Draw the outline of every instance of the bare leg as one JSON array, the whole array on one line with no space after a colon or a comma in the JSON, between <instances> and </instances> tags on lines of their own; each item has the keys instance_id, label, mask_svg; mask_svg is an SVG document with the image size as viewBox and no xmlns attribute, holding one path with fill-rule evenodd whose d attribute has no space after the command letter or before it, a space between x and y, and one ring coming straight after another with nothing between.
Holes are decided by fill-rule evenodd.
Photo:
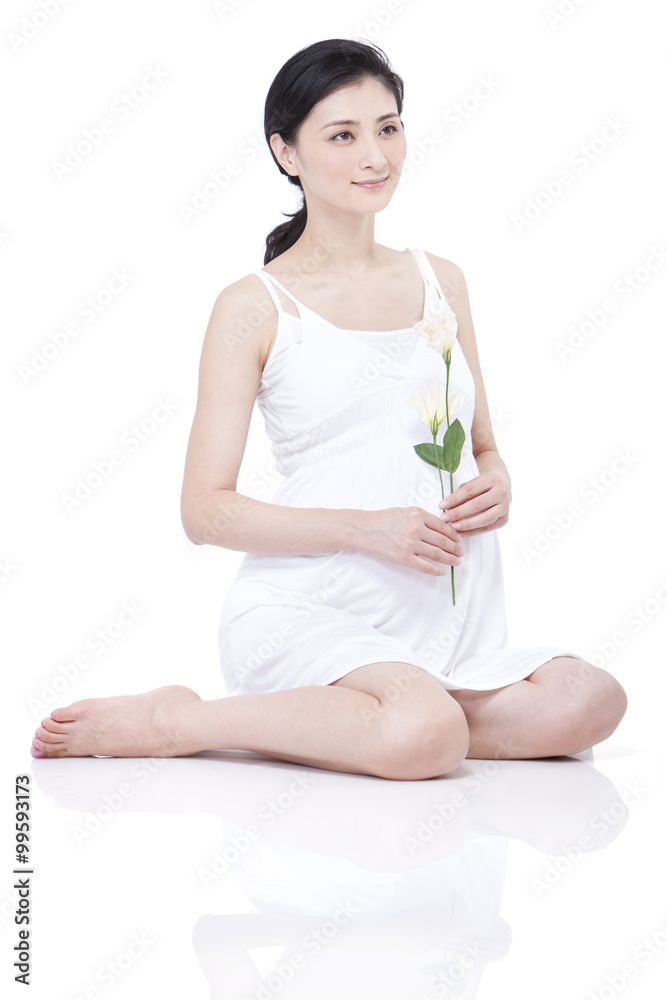
<instances>
[{"instance_id":1,"label":"bare leg","mask_svg":"<svg viewBox=\"0 0 667 1000\"><path fill-rule=\"evenodd\" d=\"M627 700L624 690L618 681L606 671L575 657L565 656L554 658L539 667L527 678L507 686L487 691L460 690L451 692L452 696L463 708L468 724L470 736L469 758L496 759L536 758L577 753L611 736L626 711Z\"/></svg>"},{"instance_id":2,"label":"bare leg","mask_svg":"<svg viewBox=\"0 0 667 1000\"><path fill-rule=\"evenodd\" d=\"M110 756L184 756L208 749L246 749L313 766L346 772L370 774L401 779L426 778L446 773L463 761L469 743L463 710L428 672L410 664L393 662L369 664L352 671L365 689L346 687L338 684L309 686L274 692L231 696L206 702L188 687L170 686L138 695L83 700L54 712L55 719L44 719L32 750L50 757L103 755ZM394 702L383 694L393 677L412 671L408 689Z\"/></svg>"}]
</instances>

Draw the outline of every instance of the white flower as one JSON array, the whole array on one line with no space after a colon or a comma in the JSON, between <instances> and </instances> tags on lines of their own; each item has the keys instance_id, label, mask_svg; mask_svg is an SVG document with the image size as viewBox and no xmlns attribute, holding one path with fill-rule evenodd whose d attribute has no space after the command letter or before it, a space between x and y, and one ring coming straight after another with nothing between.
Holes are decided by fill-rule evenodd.
<instances>
[{"instance_id":1,"label":"white flower","mask_svg":"<svg viewBox=\"0 0 667 1000\"><path fill-rule=\"evenodd\" d=\"M455 313L443 305L438 310L427 313L424 318L414 325L418 334L426 339L429 345L445 358L449 357L455 341L458 326Z\"/></svg>"},{"instance_id":2,"label":"white flower","mask_svg":"<svg viewBox=\"0 0 667 1000\"><path fill-rule=\"evenodd\" d=\"M445 383L433 383L422 392L406 400L408 404L414 406L418 411L423 422L429 426L434 434L437 433L438 426L446 421ZM461 409L464 399L464 394L457 390L450 390L448 400L450 417Z\"/></svg>"}]
</instances>

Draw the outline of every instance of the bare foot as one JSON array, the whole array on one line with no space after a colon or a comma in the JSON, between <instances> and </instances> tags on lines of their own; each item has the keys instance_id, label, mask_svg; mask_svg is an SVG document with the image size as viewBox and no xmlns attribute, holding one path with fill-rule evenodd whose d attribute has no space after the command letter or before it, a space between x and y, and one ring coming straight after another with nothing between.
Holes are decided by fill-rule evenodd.
<instances>
[{"instance_id":1,"label":"bare foot","mask_svg":"<svg viewBox=\"0 0 667 1000\"><path fill-rule=\"evenodd\" d=\"M193 702L201 702L201 698L192 689L179 685L169 685L141 694L81 700L53 712L51 717L44 719L33 740L31 752L33 757L98 756L131 757L173 757L194 753L207 748L198 746L190 725Z\"/></svg>"}]
</instances>

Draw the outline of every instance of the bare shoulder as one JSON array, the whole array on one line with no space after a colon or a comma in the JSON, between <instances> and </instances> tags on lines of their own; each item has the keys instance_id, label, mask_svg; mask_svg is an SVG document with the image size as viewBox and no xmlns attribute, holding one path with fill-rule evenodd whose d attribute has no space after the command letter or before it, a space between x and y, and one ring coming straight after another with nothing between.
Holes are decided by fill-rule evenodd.
<instances>
[{"instance_id":1,"label":"bare shoulder","mask_svg":"<svg viewBox=\"0 0 667 1000\"><path fill-rule=\"evenodd\" d=\"M458 311L452 300L467 301L468 296L465 278L462 270L455 262L425 251L426 255L432 266L447 300L454 310Z\"/></svg>"},{"instance_id":2,"label":"bare shoulder","mask_svg":"<svg viewBox=\"0 0 667 1000\"><path fill-rule=\"evenodd\" d=\"M207 333L223 342L230 350L240 348L242 352L255 358L261 371L272 345L272 341L275 336L277 315L270 294L257 274L249 273L224 287L217 296L213 305Z\"/></svg>"},{"instance_id":3,"label":"bare shoulder","mask_svg":"<svg viewBox=\"0 0 667 1000\"><path fill-rule=\"evenodd\" d=\"M465 277L460 267L452 261L427 253L430 262L447 301L457 318L457 338L472 374L475 385L475 404L474 417L471 431L474 456L484 451L497 449L492 429L490 413L482 374Z\"/></svg>"}]
</instances>

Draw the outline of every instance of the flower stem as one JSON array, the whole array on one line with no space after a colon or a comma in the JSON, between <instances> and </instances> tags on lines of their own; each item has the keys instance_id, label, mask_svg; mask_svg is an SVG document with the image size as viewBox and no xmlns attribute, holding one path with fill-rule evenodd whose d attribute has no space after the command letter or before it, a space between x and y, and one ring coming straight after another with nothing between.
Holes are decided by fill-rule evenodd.
<instances>
[{"instance_id":1,"label":"flower stem","mask_svg":"<svg viewBox=\"0 0 667 1000\"><path fill-rule=\"evenodd\" d=\"M446 365L446 386L445 397L446 411L447 429L450 426L448 400L451 356L448 361L447 355L443 355ZM454 606L456 605L455 594L454 571L454 567L452 564L450 571L452 594L452 602ZM451 471L449 472L450 484L450 493L453 493L453 475ZM442 478L440 475L441 485L442 487ZM444 486L443 488L443 500L444 498Z\"/></svg>"},{"instance_id":2,"label":"flower stem","mask_svg":"<svg viewBox=\"0 0 667 1000\"><path fill-rule=\"evenodd\" d=\"M437 453L436 448L437 423L432 426L434 455L434 457L440 480L442 494L443 500L445 495L444 492L444 486L441 473L441 469L438 463ZM433 430L433 426L435 426L436 430Z\"/></svg>"}]
</instances>

